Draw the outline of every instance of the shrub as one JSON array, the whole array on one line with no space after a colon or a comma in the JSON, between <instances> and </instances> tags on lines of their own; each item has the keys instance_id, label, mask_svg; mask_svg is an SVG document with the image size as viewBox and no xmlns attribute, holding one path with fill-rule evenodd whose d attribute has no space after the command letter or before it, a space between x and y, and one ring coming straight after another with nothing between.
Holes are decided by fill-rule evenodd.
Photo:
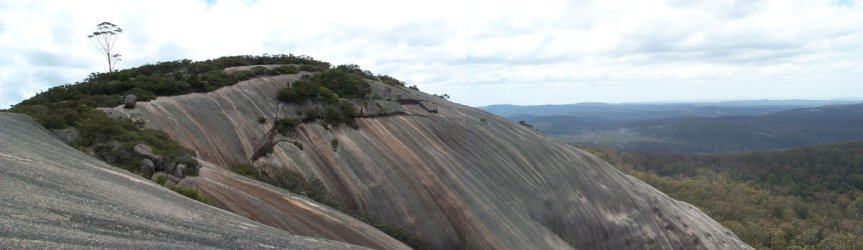
<instances>
[{"instance_id":1,"label":"shrub","mask_svg":"<svg viewBox=\"0 0 863 250\"><path fill-rule=\"evenodd\" d=\"M92 109L82 114L82 118L75 125L79 131L81 136L75 144L79 146L87 147L94 146L98 143L107 142L117 135L121 135L128 130L134 130L136 126L133 124L125 120L115 120L110 118L103 112L93 109Z\"/></svg>"},{"instance_id":2,"label":"shrub","mask_svg":"<svg viewBox=\"0 0 863 250\"><path fill-rule=\"evenodd\" d=\"M258 117L257 122L260 124L265 124L267 122L267 118L263 116L259 116L261 117Z\"/></svg>"},{"instance_id":3,"label":"shrub","mask_svg":"<svg viewBox=\"0 0 863 250\"><path fill-rule=\"evenodd\" d=\"M252 73L256 76L266 75L270 75L271 73L271 71L265 67L259 66L257 66L252 68Z\"/></svg>"},{"instance_id":4,"label":"shrub","mask_svg":"<svg viewBox=\"0 0 863 250\"><path fill-rule=\"evenodd\" d=\"M170 186L169 189L174 191L182 195L197 201L207 204L211 204L211 202L198 192L198 190L194 188L183 187L179 186Z\"/></svg>"},{"instance_id":5,"label":"shrub","mask_svg":"<svg viewBox=\"0 0 863 250\"><path fill-rule=\"evenodd\" d=\"M355 75L367 79L373 80L377 79L370 71L366 70L362 70L358 65L354 64L347 64L345 65L339 65L334 68L333 67L333 71L337 71Z\"/></svg>"},{"instance_id":6,"label":"shrub","mask_svg":"<svg viewBox=\"0 0 863 250\"><path fill-rule=\"evenodd\" d=\"M296 119L288 118L284 118L286 119L280 119L276 121L275 126L276 129L278 133L283 134L287 134L296 128L296 126L302 121L300 121Z\"/></svg>"},{"instance_id":7,"label":"shrub","mask_svg":"<svg viewBox=\"0 0 863 250\"><path fill-rule=\"evenodd\" d=\"M315 177L311 177L311 179L305 182L304 191L307 197L319 202L324 203L331 203L327 200L330 199L325 186L320 180Z\"/></svg>"},{"instance_id":8,"label":"shrub","mask_svg":"<svg viewBox=\"0 0 863 250\"><path fill-rule=\"evenodd\" d=\"M337 151L339 144L338 140L334 138L330 142L331 146L334 151Z\"/></svg>"},{"instance_id":9,"label":"shrub","mask_svg":"<svg viewBox=\"0 0 863 250\"><path fill-rule=\"evenodd\" d=\"M396 239L404 243L414 249L422 250L423 249L433 249L432 245L430 242L419 239L413 235L402 228L397 226L384 224L371 224L376 228Z\"/></svg>"},{"instance_id":10,"label":"shrub","mask_svg":"<svg viewBox=\"0 0 863 250\"><path fill-rule=\"evenodd\" d=\"M311 109L307 110L303 118L303 121L313 121L321 117L321 112L317 109Z\"/></svg>"},{"instance_id":11,"label":"shrub","mask_svg":"<svg viewBox=\"0 0 863 250\"><path fill-rule=\"evenodd\" d=\"M236 81L243 81L248 80L254 77L256 75L252 72L246 71L240 71L234 74Z\"/></svg>"},{"instance_id":12,"label":"shrub","mask_svg":"<svg viewBox=\"0 0 863 250\"><path fill-rule=\"evenodd\" d=\"M164 185L166 183L167 177L167 176L163 174L156 176L155 182L159 184L160 185Z\"/></svg>"},{"instance_id":13,"label":"shrub","mask_svg":"<svg viewBox=\"0 0 863 250\"><path fill-rule=\"evenodd\" d=\"M300 68L296 66L292 65L283 65L285 66L280 66L273 69L273 71L277 72L279 74L297 74L300 72Z\"/></svg>"},{"instance_id":14,"label":"shrub","mask_svg":"<svg viewBox=\"0 0 863 250\"><path fill-rule=\"evenodd\" d=\"M356 74L349 70L328 70L314 77L314 79L335 93L342 98L363 98L371 93L371 87L365 80L362 75Z\"/></svg>"},{"instance_id":15,"label":"shrub","mask_svg":"<svg viewBox=\"0 0 863 250\"><path fill-rule=\"evenodd\" d=\"M259 170L250 164L237 164L230 167L230 170L240 175L246 176L254 179L258 179L259 177Z\"/></svg>"},{"instance_id":16,"label":"shrub","mask_svg":"<svg viewBox=\"0 0 863 250\"><path fill-rule=\"evenodd\" d=\"M142 101L144 102L156 99L157 96L153 93L147 90L143 89L139 87L134 87L123 93L123 96L130 94L132 94L136 96L138 101Z\"/></svg>"},{"instance_id":17,"label":"shrub","mask_svg":"<svg viewBox=\"0 0 863 250\"><path fill-rule=\"evenodd\" d=\"M395 78L391 77L387 75L379 75L377 78L382 82L389 85L396 86L405 86L405 82L399 80Z\"/></svg>"},{"instance_id":18,"label":"shrub","mask_svg":"<svg viewBox=\"0 0 863 250\"><path fill-rule=\"evenodd\" d=\"M312 72L321 72L326 70L330 67L329 66L317 65L311 65L306 64L299 66L299 68L300 71Z\"/></svg>"},{"instance_id":19,"label":"shrub","mask_svg":"<svg viewBox=\"0 0 863 250\"><path fill-rule=\"evenodd\" d=\"M299 173L294 171L288 170L284 170L278 172L276 184L281 187L287 190L297 194L303 194L306 186L306 179Z\"/></svg>"},{"instance_id":20,"label":"shrub","mask_svg":"<svg viewBox=\"0 0 863 250\"><path fill-rule=\"evenodd\" d=\"M339 99L334 92L333 92L328 88L324 86L320 86L318 87L317 100L319 102L329 104L334 104L339 102Z\"/></svg>"},{"instance_id":21,"label":"shrub","mask_svg":"<svg viewBox=\"0 0 863 250\"><path fill-rule=\"evenodd\" d=\"M337 106L330 105L325 108L324 117L324 122L328 124L336 125L341 123L347 119L348 119Z\"/></svg>"},{"instance_id":22,"label":"shrub","mask_svg":"<svg viewBox=\"0 0 863 250\"><path fill-rule=\"evenodd\" d=\"M294 82L290 87L282 88L277 95L277 99L282 102L289 103L302 104L309 100L324 103L334 103L338 101L338 97L329 89L312 80L306 79Z\"/></svg>"},{"instance_id":23,"label":"shrub","mask_svg":"<svg viewBox=\"0 0 863 250\"><path fill-rule=\"evenodd\" d=\"M338 207L338 205L330 196L324 184L318 179L314 177L308 179L298 172L281 168L274 168L272 175L261 175L262 178L267 178L266 182L270 183L293 193L303 195L313 200L332 207Z\"/></svg>"}]
</instances>

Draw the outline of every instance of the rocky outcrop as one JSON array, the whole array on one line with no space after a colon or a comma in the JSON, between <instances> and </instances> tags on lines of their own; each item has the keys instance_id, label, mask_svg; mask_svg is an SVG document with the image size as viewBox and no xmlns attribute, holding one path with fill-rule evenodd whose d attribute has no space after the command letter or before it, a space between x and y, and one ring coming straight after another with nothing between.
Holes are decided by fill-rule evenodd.
<instances>
[{"instance_id":1,"label":"rocky outcrop","mask_svg":"<svg viewBox=\"0 0 863 250\"><path fill-rule=\"evenodd\" d=\"M155 169L153 162L149 159L142 159L139 165L139 170L144 178L149 179L154 175Z\"/></svg>"},{"instance_id":2,"label":"rocky outcrop","mask_svg":"<svg viewBox=\"0 0 863 250\"><path fill-rule=\"evenodd\" d=\"M176 183L185 177L187 165L169 160L164 157L154 153L152 148L150 146L143 144L136 144L132 150L135 155L142 158L142 164L140 169L144 177L148 179L152 176L152 171L163 171L169 176L167 177ZM144 163L146 160L152 168L151 172L145 172Z\"/></svg>"},{"instance_id":3,"label":"rocky outcrop","mask_svg":"<svg viewBox=\"0 0 863 250\"><path fill-rule=\"evenodd\" d=\"M257 159L259 165L265 163L318 178L344 207L363 213L384 224L396 225L442 249L460 248L479 249L556 249L574 247L584 249L742 249L750 248L729 231L691 205L673 199L644 183L623 173L589 153L483 111L453 103L407 88L373 83L373 99L353 101L362 108L364 117L357 120L358 130L346 126L330 127L315 123L303 123L296 130L296 143L280 142L275 144L273 152ZM199 154L201 158L223 167L246 162L257 152L271 125L256 122L260 116L270 121L296 113L300 107L277 105L275 98L277 91L299 77L294 74L253 79L209 93L160 98L139 105L135 110L119 110L132 117L146 121L147 126L162 130ZM250 203L245 208L227 207L232 211L238 212L297 206L287 201L269 200L271 203ZM218 200L232 202L246 194L221 193ZM275 226L280 222L256 217L256 213L248 213L249 217ZM204 188L203 192L215 196L216 190ZM338 150L332 150L331 143L338 141Z\"/></svg>"},{"instance_id":4,"label":"rocky outcrop","mask_svg":"<svg viewBox=\"0 0 863 250\"><path fill-rule=\"evenodd\" d=\"M67 146L31 119L23 115L0 112L0 206L0 248L23 249L67 249L90 248L129 249L201 249L216 248L239 249L365 249L348 243L292 235L286 232L189 199L140 177L104 163Z\"/></svg>"}]
</instances>

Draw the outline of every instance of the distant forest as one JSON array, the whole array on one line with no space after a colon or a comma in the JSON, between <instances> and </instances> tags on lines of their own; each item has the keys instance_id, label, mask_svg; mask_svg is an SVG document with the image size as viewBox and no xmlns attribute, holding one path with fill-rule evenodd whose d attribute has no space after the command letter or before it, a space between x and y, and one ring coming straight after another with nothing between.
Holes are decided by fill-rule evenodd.
<instances>
[{"instance_id":1,"label":"distant forest","mask_svg":"<svg viewBox=\"0 0 863 250\"><path fill-rule=\"evenodd\" d=\"M758 249L863 249L863 170L863 142L849 142L844 143L766 152L727 154L685 155L662 153L621 152L609 149L586 148L623 171L640 179L675 198L693 204L734 232L744 241Z\"/></svg>"},{"instance_id":2,"label":"distant forest","mask_svg":"<svg viewBox=\"0 0 863 250\"><path fill-rule=\"evenodd\" d=\"M546 108L540 108L537 114L515 115L511 109L497 110L503 114L511 114L507 118L514 121L526 121L542 132L576 144L612 148L624 151L684 153L741 152L789 148L863 139L863 104L853 104L814 106L805 106L806 102L782 103L778 105L740 103L733 106L706 106L691 104L641 105L586 104L552 112Z\"/></svg>"}]
</instances>

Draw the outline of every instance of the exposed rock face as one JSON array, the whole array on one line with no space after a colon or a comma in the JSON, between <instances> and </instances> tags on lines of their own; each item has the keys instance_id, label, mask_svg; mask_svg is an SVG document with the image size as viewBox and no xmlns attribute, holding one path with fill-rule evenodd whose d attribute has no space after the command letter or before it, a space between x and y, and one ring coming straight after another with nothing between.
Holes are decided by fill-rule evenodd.
<instances>
[{"instance_id":1,"label":"exposed rock face","mask_svg":"<svg viewBox=\"0 0 863 250\"><path fill-rule=\"evenodd\" d=\"M126 95L124 98L124 108L129 109L134 109L136 105L137 98L135 95L129 94L131 95Z\"/></svg>"},{"instance_id":2,"label":"exposed rock face","mask_svg":"<svg viewBox=\"0 0 863 250\"><path fill-rule=\"evenodd\" d=\"M343 126L328 130L318 124L302 124L295 130L302 150L290 143L278 142L274 151L259 160L320 178L335 198L349 208L363 211L379 222L401 226L413 234L433 243L436 248L501 249L554 249L574 247L582 249L637 249L648 248L679 249L744 249L749 247L728 230L687 203L676 201L646 184L621 172L589 153L483 111L453 103L413 90L374 83L373 92L384 99L366 101L363 110L369 118L358 118L359 130ZM266 135L270 127L256 122L261 115L271 121L284 114L275 101L276 92L298 76L289 75L253 79L209 93L159 98L153 101L139 104L137 109L128 111L130 116L145 120L149 126L163 130L208 161L224 166L247 162ZM263 210L275 206L292 207L288 202L257 205ZM239 194L222 193L219 200L238 199ZM330 143L337 138L339 150L333 152ZM266 219L255 218L271 225L280 224ZM215 196L213 189L203 188L204 192ZM242 214L243 209L228 208Z\"/></svg>"},{"instance_id":3,"label":"exposed rock face","mask_svg":"<svg viewBox=\"0 0 863 250\"><path fill-rule=\"evenodd\" d=\"M30 118L19 114L0 113L0 207L0 248L25 249L107 248L114 249L191 249L214 248L243 249L281 248L296 249L363 249L356 246L341 242L297 236L189 199L124 170L107 165L64 144Z\"/></svg>"}]
</instances>

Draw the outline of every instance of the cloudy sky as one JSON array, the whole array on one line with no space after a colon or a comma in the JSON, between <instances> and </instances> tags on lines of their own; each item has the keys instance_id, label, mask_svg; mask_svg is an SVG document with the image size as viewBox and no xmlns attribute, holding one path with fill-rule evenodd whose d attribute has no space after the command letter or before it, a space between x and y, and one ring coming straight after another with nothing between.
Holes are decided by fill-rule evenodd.
<instances>
[{"instance_id":1,"label":"cloudy sky","mask_svg":"<svg viewBox=\"0 0 863 250\"><path fill-rule=\"evenodd\" d=\"M336 64L355 63L373 72L395 76L430 93L449 94L454 101L474 106L504 103L519 104L556 104L594 101L619 102L751 99L863 99L863 0L793 0L771 1L746 0L516 1L296 1L268 0L30 1L0 0L0 107L7 107L52 86L80 81L91 72L107 71L106 65L86 37L102 21L111 21L125 30L116 45L125 58L118 67L127 68L149 63L187 58L197 60L240 54L287 54L306 55Z\"/></svg>"}]
</instances>

